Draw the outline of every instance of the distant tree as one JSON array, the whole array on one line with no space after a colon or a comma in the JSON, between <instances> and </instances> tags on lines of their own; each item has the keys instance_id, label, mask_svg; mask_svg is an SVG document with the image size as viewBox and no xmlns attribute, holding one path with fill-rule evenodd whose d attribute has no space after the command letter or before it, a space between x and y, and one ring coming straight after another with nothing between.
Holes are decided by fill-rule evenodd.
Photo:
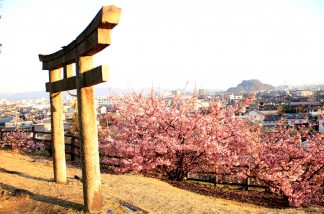
<instances>
[{"instance_id":1,"label":"distant tree","mask_svg":"<svg viewBox=\"0 0 324 214\"><path fill-rule=\"evenodd\" d=\"M72 117L72 125L69 131L68 132L74 135L78 135L79 133L79 127L78 114L76 113L74 113Z\"/></svg>"},{"instance_id":2,"label":"distant tree","mask_svg":"<svg viewBox=\"0 0 324 214\"><path fill-rule=\"evenodd\" d=\"M279 114L282 114L286 113L285 110L285 105L278 105L277 110Z\"/></svg>"}]
</instances>

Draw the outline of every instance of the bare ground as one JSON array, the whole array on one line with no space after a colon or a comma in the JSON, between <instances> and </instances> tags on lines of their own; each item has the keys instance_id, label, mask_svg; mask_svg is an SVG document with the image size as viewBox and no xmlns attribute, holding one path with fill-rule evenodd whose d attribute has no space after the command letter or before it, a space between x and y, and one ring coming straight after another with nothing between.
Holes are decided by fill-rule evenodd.
<instances>
[{"instance_id":1,"label":"bare ground","mask_svg":"<svg viewBox=\"0 0 324 214\"><path fill-rule=\"evenodd\" d=\"M317 206L301 209L288 208L284 209L276 209L207 196L202 195L177 188L165 182L153 178L149 178L138 175L118 175L102 174L102 183L105 200L105 206L104 213L130 213L137 209L137 213L147 212L152 213L292 213L324 213L324 207ZM53 182L53 174L51 161L47 159L21 155L7 151L0 150L0 214L9 213L82 213L82 184L74 175L80 176L82 171L71 166L68 167L68 184L57 184Z\"/></svg>"}]
</instances>

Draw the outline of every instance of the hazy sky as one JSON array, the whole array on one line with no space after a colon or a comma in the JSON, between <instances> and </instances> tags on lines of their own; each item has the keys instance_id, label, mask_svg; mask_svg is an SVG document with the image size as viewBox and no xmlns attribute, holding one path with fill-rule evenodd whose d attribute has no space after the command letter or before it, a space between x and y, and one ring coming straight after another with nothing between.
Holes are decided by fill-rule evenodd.
<instances>
[{"instance_id":1,"label":"hazy sky","mask_svg":"<svg viewBox=\"0 0 324 214\"><path fill-rule=\"evenodd\" d=\"M134 88L141 87L183 87L188 80L192 86L196 81L197 87L223 89L237 85L241 80L255 78L274 85L293 84L324 83L324 0L106 0L1 0L0 40L3 44L0 56L0 93L9 92L45 90L45 84L48 80L48 71L42 70L38 55L53 53L76 38L90 22L102 5L114 5L122 8L121 22L112 32L112 45L95 57L95 64L109 64L110 81L103 86Z\"/></svg>"}]
</instances>

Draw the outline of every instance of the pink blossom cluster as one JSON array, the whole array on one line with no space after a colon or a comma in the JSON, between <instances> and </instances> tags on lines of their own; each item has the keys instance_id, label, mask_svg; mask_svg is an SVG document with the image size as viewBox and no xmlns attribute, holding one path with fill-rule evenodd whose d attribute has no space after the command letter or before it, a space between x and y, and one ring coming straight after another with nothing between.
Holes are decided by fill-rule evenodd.
<instances>
[{"instance_id":1,"label":"pink blossom cluster","mask_svg":"<svg viewBox=\"0 0 324 214\"><path fill-rule=\"evenodd\" d=\"M119 98L115 97L111 98L114 104L114 111L108 113L100 119L101 124L109 124L109 127L103 125L99 130L100 150L103 155L103 162L111 166L114 171L119 173L132 172L149 172L153 171L172 180L182 180L188 172L203 171L221 171L238 179L244 179L248 177L256 177L269 186L272 191L284 195L292 206L305 206L311 203L323 203L324 155L323 143L324 139L323 135L315 134L308 136L306 131L283 127L278 133L270 134L263 133L261 127L234 115L240 111L241 105L228 105L224 100L218 99L211 101L208 108L202 107L194 96L189 99L183 99L176 97L171 100L167 100L153 93L149 97L138 94L132 94ZM305 143L300 139L307 137Z\"/></svg>"}]
</instances>

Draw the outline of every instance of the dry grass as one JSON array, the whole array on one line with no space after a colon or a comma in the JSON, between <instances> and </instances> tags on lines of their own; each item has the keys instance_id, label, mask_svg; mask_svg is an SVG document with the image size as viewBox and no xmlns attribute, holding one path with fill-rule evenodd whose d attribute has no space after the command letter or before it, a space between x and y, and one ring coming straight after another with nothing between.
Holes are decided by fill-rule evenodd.
<instances>
[{"instance_id":1,"label":"dry grass","mask_svg":"<svg viewBox=\"0 0 324 214\"><path fill-rule=\"evenodd\" d=\"M122 206L121 200L132 204L151 213L292 213L324 213L324 207L315 207L304 209L286 209L284 210L272 209L221 199L214 198L193 193L185 190L179 189L159 180L138 175L116 175L102 174L102 181L104 194L106 198L105 202L106 210L110 209L115 213L127 213L131 211ZM10 192L16 189L24 189L29 191L29 197L25 198L19 197L13 197L10 199L0 199L0 213L81 213L83 200L82 199L82 185L80 181L74 179L74 175L81 175L80 170L72 167L68 167L68 173L69 183L66 185L52 183L52 166L50 161L39 161L33 162L33 158L0 150L0 188Z\"/></svg>"}]
</instances>

